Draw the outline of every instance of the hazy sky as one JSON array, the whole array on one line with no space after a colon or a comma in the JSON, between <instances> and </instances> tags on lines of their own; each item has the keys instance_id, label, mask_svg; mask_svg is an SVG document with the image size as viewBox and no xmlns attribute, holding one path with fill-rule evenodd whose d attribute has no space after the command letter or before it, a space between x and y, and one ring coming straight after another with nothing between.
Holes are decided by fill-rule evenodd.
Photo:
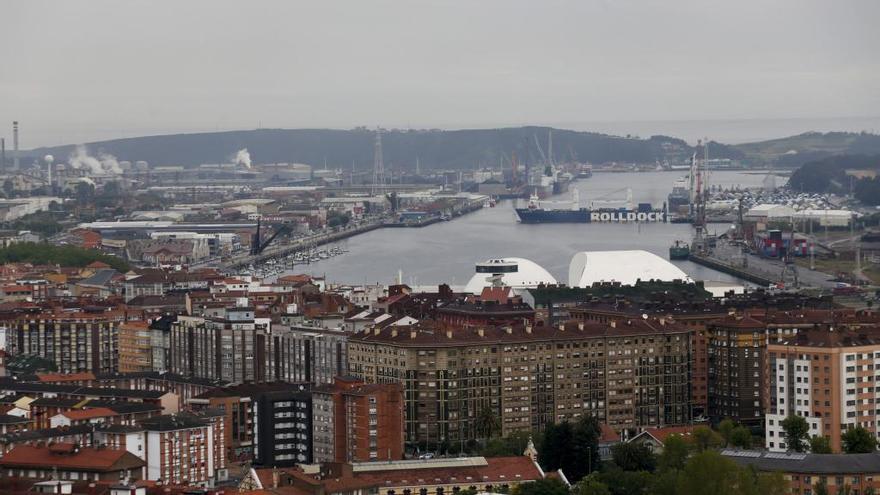
<instances>
[{"instance_id":1,"label":"hazy sky","mask_svg":"<svg viewBox=\"0 0 880 495\"><path fill-rule=\"evenodd\" d=\"M22 148L144 134L266 127L477 127L534 123L581 127L592 121L628 121L777 118L880 117L880 1L781 0L553 1L288 1L78 1L0 0L0 135L11 141L11 120L22 121Z\"/></svg>"}]
</instances>

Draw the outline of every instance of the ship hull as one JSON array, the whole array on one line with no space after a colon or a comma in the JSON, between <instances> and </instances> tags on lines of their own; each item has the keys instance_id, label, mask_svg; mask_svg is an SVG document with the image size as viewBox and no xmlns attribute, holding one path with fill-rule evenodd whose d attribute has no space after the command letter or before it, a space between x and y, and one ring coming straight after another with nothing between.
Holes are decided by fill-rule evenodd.
<instances>
[{"instance_id":1,"label":"ship hull","mask_svg":"<svg viewBox=\"0 0 880 495\"><path fill-rule=\"evenodd\" d=\"M519 217L521 223L537 224L538 223L586 223L590 222L590 211L583 208L575 210L539 210L524 208L517 208L516 212Z\"/></svg>"}]
</instances>

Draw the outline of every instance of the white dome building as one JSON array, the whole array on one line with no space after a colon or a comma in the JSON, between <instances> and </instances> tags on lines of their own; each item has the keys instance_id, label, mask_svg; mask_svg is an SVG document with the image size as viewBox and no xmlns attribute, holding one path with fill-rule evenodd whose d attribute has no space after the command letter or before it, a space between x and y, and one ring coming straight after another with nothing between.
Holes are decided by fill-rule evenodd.
<instances>
[{"instance_id":1,"label":"white dome building","mask_svg":"<svg viewBox=\"0 0 880 495\"><path fill-rule=\"evenodd\" d=\"M597 282L618 282L623 285L634 285L637 280L647 281L652 280L669 281L678 280L692 282L689 276L675 265L658 255L642 250L623 250L619 251L596 251L580 252L574 255L569 266L569 286L585 288L591 286Z\"/></svg>"},{"instance_id":2,"label":"white dome building","mask_svg":"<svg viewBox=\"0 0 880 495\"><path fill-rule=\"evenodd\" d=\"M480 294L483 288L495 285L510 287L515 289L522 288L534 288L541 284L557 284L556 279L544 268L528 259L512 257L486 260L475 265L475 274L465 286L464 291L469 293Z\"/></svg>"}]
</instances>

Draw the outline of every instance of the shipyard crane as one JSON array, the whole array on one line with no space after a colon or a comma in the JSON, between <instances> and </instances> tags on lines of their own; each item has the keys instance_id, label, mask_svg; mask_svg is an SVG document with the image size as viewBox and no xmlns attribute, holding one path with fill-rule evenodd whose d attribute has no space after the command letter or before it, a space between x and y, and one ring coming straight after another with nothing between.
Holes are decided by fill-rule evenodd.
<instances>
[{"instance_id":1,"label":"shipyard crane","mask_svg":"<svg viewBox=\"0 0 880 495\"><path fill-rule=\"evenodd\" d=\"M258 219L257 224L257 228L253 238L251 249L251 255L257 255L262 254L265 249L280 235L289 233L291 231L291 227L286 224L281 224L277 226L275 232L264 241L261 238L261 220Z\"/></svg>"},{"instance_id":2,"label":"shipyard crane","mask_svg":"<svg viewBox=\"0 0 880 495\"><path fill-rule=\"evenodd\" d=\"M549 164L547 157L544 152L542 148L538 139L537 134L533 135L536 146L544 164Z\"/></svg>"}]
</instances>

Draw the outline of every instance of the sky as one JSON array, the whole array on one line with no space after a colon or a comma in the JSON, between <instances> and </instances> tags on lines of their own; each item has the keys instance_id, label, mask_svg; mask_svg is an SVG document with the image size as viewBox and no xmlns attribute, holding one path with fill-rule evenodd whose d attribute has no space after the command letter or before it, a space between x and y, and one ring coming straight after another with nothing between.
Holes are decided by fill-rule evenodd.
<instances>
[{"instance_id":1,"label":"sky","mask_svg":"<svg viewBox=\"0 0 880 495\"><path fill-rule=\"evenodd\" d=\"M536 124L621 133L661 130L702 133L705 121L733 122L745 134L783 133L811 125L880 131L880 3L875 0L665 0L514 0L422 1L406 0L234 1L0 0L0 136L11 142L11 121L21 121L21 148L140 135L239 129L372 126L412 128L468 128Z\"/></svg>"}]
</instances>

